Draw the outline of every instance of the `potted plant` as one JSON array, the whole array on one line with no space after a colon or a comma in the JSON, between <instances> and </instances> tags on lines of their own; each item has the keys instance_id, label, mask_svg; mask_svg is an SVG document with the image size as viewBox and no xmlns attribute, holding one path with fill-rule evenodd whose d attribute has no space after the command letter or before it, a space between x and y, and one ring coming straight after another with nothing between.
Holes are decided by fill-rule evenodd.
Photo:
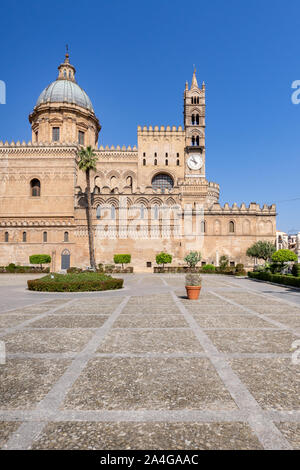
<instances>
[{"instance_id":1,"label":"potted plant","mask_svg":"<svg viewBox=\"0 0 300 470\"><path fill-rule=\"evenodd\" d=\"M195 273L191 273L187 274L185 279L186 279L185 285L187 294L189 300L198 300L201 289L202 279L200 275Z\"/></svg>"}]
</instances>

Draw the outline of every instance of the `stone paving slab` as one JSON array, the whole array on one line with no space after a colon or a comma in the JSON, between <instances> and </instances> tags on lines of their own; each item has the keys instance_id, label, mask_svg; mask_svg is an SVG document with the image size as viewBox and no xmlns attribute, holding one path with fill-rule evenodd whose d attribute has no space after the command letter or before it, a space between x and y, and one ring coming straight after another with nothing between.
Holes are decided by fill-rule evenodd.
<instances>
[{"instance_id":1,"label":"stone paving slab","mask_svg":"<svg viewBox=\"0 0 300 470\"><path fill-rule=\"evenodd\" d=\"M288 440L292 446L294 450L300 450L300 423L283 423L285 422L276 424L278 428Z\"/></svg>"},{"instance_id":2,"label":"stone paving slab","mask_svg":"<svg viewBox=\"0 0 300 470\"><path fill-rule=\"evenodd\" d=\"M8 422L0 421L0 448L4 446L4 445L7 441L12 433L18 429L19 425L19 423L13 422Z\"/></svg>"},{"instance_id":3,"label":"stone paving slab","mask_svg":"<svg viewBox=\"0 0 300 470\"><path fill-rule=\"evenodd\" d=\"M53 352L69 352L67 351L79 352L85 344L92 336L93 332L88 330L52 331L50 332L42 330L42 331L23 330L5 336L6 349L8 353L23 352L34 352L38 353Z\"/></svg>"},{"instance_id":4,"label":"stone paving slab","mask_svg":"<svg viewBox=\"0 0 300 470\"><path fill-rule=\"evenodd\" d=\"M252 315L246 314L236 314L232 315L228 314L224 315L220 314L216 315L212 314L208 315L193 314L193 317L202 328L275 328L275 326L262 319L256 317Z\"/></svg>"},{"instance_id":5,"label":"stone paving slab","mask_svg":"<svg viewBox=\"0 0 300 470\"><path fill-rule=\"evenodd\" d=\"M280 322L288 327L298 330L299 330L300 326L300 315L296 315L290 314L288 315L268 315L269 318L274 320Z\"/></svg>"},{"instance_id":6,"label":"stone paving slab","mask_svg":"<svg viewBox=\"0 0 300 470\"><path fill-rule=\"evenodd\" d=\"M236 409L236 405L212 366L207 359L197 358L177 358L171 359L151 358L124 358L106 359L92 359L69 393L64 404L64 409L125 409L151 409L203 409L207 408L215 410L222 409Z\"/></svg>"},{"instance_id":7,"label":"stone paving slab","mask_svg":"<svg viewBox=\"0 0 300 470\"><path fill-rule=\"evenodd\" d=\"M262 314L268 315L275 314L279 314L284 317L284 316L292 314L295 315L300 315L300 308L286 304L282 302L278 302L278 304L274 304L270 305L268 303L260 304L255 305L255 311Z\"/></svg>"},{"instance_id":8,"label":"stone paving slab","mask_svg":"<svg viewBox=\"0 0 300 470\"><path fill-rule=\"evenodd\" d=\"M104 324L108 317L108 315L90 315L86 314L82 315L70 315L72 314L59 315L59 311L58 313L53 315L49 315L45 318L36 321L31 324L31 328L99 328Z\"/></svg>"},{"instance_id":9,"label":"stone paving slab","mask_svg":"<svg viewBox=\"0 0 300 470\"><path fill-rule=\"evenodd\" d=\"M245 358L242 360L235 359L230 361L231 366L238 375L241 380L245 383L249 390L261 406L265 409L290 410L299 410L300 401L299 398L299 366L295 368L290 359L280 358L275 357L267 359L255 359Z\"/></svg>"},{"instance_id":10,"label":"stone paving slab","mask_svg":"<svg viewBox=\"0 0 300 470\"><path fill-rule=\"evenodd\" d=\"M131 353L144 352L162 352L166 353L179 352L200 352L203 350L192 331L172 330L164 331L151 329L150 331L140 330L112 330L108 335L102 345L98 348L97 352L102 353L120 353L127 352Z\"/></svg>"},{"instance_id":11,"label":"stone paving slab","mask_svg":"<svg viewBox=\"0 0 300 470\"><path fill-rule=\"evenodd\" d=\"M30 314L25 315L17 314L13 315L11 314L7 315L5 314L1 314L0 317L0 328L5 328L15 326L31 318L34 318L34 315Z\"/></svg>"},{"instance_id":12,"label":"stone paving slab","mask_svg":"<svg viewBox=\"0 0 300 470\"><path fill-rule=\"evenodd\" d=\"M6 367L0 366L0 409L32 409L47 393L67 368L69 361L64 360L13 359L15 360L8 360Z\"/></svg>"},{"instance_id":13,"label":"stone paving slab","mask_svg":"<svg viewBox=\"0 0 300 470\"><path fill-rule=\"evenodd\" d=\"M150 314L130 314L126 315L122 314L116 321L113 326L113 328L172 328L188 327L187 322L181 314L170 315Z\"/></svg>"},{"instance_id":14,"label":"stone paving slab","mask_svg":"<svg viewBox=\"0 0 300 470\"><path fill-rule=\"evenodd\" d=\"M299 338L286 331L268 331L264 330L256 331L240 331L232 330L230 331L206 331L207 334L219 351L226 353L240 352L243 353L251 352L256 353L286 353L291 352L291 347L293 342Z\"/></svg>"},{"instance_id":15,"label":"stone paving slab","mask_svg":"<svg viewBox=\"0 0 300 470\"><path fill-rule=\"evenodd\" d=\"M78 449L93 450L143 449L156 450L204 450L219 449L232 450L261 449L260 443L248 425L244 423L193 423L189 424L183 423L64 423L49 423L39 440L34 444L33 449L65 449L74 450Z\"/></svg>"}]
</instances>

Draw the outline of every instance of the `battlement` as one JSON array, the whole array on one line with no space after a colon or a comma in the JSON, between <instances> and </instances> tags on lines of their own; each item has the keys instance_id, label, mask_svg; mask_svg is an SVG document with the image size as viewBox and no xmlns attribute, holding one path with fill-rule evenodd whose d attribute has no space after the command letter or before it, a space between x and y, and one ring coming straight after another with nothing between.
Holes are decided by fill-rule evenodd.
<instances>
[{"instance_id":1,"label":"battlement","mask_svg":"<svg viewBox=\"0 0 300 470\"><path fill-rule=\"evenodd\" d=\"M113 145L111 146L106 145L105 147L101 145L97 150L102 151L110 151L129 152L137 152L137 146L134 145L133 147L129 146L126 147L124 144L122 147L118 145L116 146Z\"/></svg>"},{"instance_id":2,"label":"battlement","mask_svg":"<svg viewBox=\"0 0 300 470\"><path fill-rule=\"evenodd\" d=\"M185 132L181 125L177 128L176 126L159 126L153 126L155 127L149 126L150 127L144 126L145 127L138 126L137 130L139 136L147 136L152 135L156 136L161 135L166 135L183 136Z\"/></svg>"},{"instance_id":3,"label":"battlement","mask_svg":"<svg viewBox=\"0 0 300 470\"><path fill-rule=\"evenodd\" d=\"M239 206L235 203L231 206L226 202L223 207L218 203L213 204L208 211L208 213L214 214L218 214L227 215L225 214L238 215L248 214L255 215L271 215L276 216L276 205L274 204L270 205L264 204L261 206L258 204L253 202L248 205L248 208L244 202Z\"/></svg>"},{"instance_id":4,"label":"battlement","mask_svg":"<svg viewBox=\"0 0 300 470\"><path fill-rule=\"evenodd\" d=\"M76 144L69 142L36 142L28 141L27 143L24 141L20 142L19 140L16 142L12 141L10 144L8 141L2 142L4 141L0 141L0 148L2 147L7 148L12 147L10 148L21 147L77 147L77 144Z\"/></svg>"}]
</instances>

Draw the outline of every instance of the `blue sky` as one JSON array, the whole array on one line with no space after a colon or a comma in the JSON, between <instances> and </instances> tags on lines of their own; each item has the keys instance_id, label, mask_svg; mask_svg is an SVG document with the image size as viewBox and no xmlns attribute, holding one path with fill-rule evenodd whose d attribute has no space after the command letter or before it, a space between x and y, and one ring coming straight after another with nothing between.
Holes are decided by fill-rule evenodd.
<instances>
[{"instance_id":1,"label":"blue sky","mask_svg":"<svg viewBox=\"0 0 300 470\"><path fill-rule=\"evenodd\" d=\"M300 28L300 2L291 0L287 3L276 0L197 0L162 0L56 1L12 1L1 4L1 27L0 32L1 54L0 80L5 80L7 87L7 105L0 105L0 140L30 140L31 135L28 117L40 93L57 75L57 67L64 57L65 43L69 44L71 62L77 69L77 81L89 94L102 125L100 143L104 145L136 145L136 125L182 125L184 81L191 80L194 63L197 69L198 82L206 81L207 111L207 178L221 185L220 203L276 202L278 211L277 229L288 231L300 230L300 190L299 183L300 125L300 106L291 103L291 83L300 78L299 32Z\"/></svg>"}]
</instances>

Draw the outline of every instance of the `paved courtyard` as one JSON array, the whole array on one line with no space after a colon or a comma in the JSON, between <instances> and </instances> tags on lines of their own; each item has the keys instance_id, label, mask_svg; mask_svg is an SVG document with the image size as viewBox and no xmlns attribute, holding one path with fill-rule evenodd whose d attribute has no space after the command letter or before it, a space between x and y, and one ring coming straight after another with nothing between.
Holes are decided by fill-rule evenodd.
<instances>
[{"instance_id":1,"label":"paved courtyard","mask_svg":"<svg viewBox=\"0 0 300 470\"><path fill-rule=\"evenodd\" d=\"M5 342L7 355L6 364L0 364L0 448L9 449L300 449L299 375L300 366L292 362L292 344L300 337L300 291L249 280L213 275L203 276L203 286L199 301L189 301L185 298L184 275L147 275L125 275L125 288L119 291L98 293L64 294L37 293L25 291L27 275L0 275L0 340Z\"/></svg>"}]
</instances>

